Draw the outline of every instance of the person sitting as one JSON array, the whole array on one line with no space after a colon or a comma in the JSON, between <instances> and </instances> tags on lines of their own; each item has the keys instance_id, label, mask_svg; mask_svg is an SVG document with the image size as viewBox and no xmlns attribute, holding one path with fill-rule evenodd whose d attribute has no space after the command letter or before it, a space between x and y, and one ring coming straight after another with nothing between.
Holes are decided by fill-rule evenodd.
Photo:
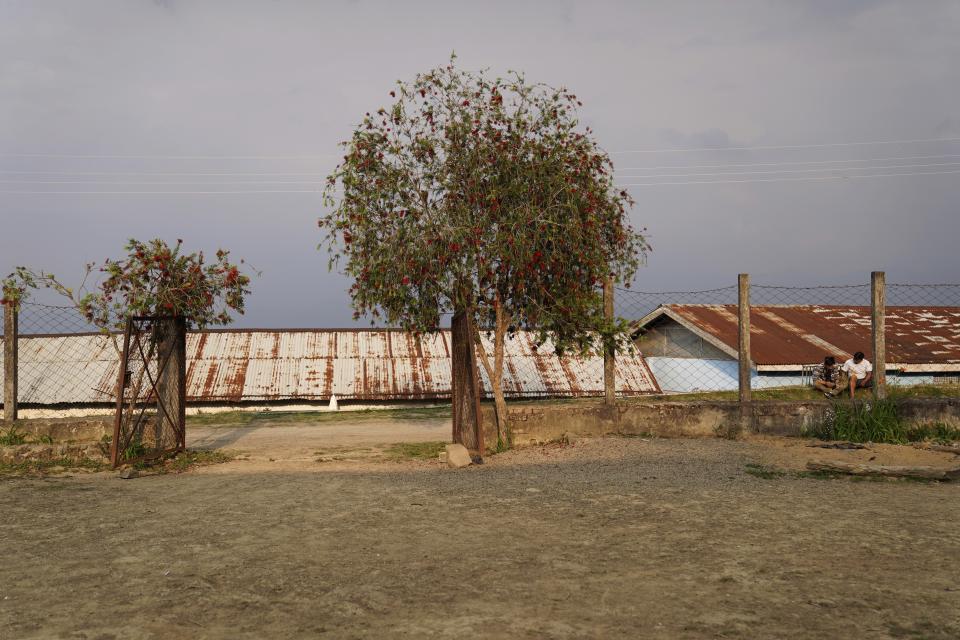
<instances>
[{"instance_id":1,"label":"person sitting","mask_svg":"<svg viewBox=\"0 0 960 640\"><path fill-rule=\"evenodd\" d=\"M840 371L833 356L828 356L824 358L823 364L814 368L813 372L812 383L814 387L829 397L835 395L842 389L840 382Z\"/></svg>"},{"instance_id":2,"label":"person sitting","mask_svg":"<svg viewBox=\"0 0 960 640\"><path fill-rule=\"evenodd\" d=\"M864 353L859 351L854 354L853 358L847 360L843 365L841 369L849 378L849 390L851 400L854 399L855 389L871 388L872 384L872 366L870 362L864 358Z\"/></svg>"}]
</instances>

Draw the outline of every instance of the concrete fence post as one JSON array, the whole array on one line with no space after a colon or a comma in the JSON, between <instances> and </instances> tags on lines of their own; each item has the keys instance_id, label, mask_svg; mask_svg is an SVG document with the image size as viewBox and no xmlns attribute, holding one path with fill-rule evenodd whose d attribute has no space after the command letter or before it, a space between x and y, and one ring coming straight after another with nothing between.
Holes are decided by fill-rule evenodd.
<instances>
[{"instance_id":1,"label":"concrete fence post","mask_svg":"<svg viewBox=\"0 0 960 640\"><path fill-rule=\"evenodd\" d=\"M4 305L4 388L3 392L4 408L4 420L13 421L17 419L18 415L17 399L18 389L18 310L12 305Z\"/></svg>"},{"instance_id":2,"label":"concrete fence post","mask_svg":"<svg viewBox=\"0 0 960 640\"><path fill-rule=\"evenodd\" d=\"M885 272L877 271L871 273L871 312L873 363L873 393L875 398L879 400L886 397L886 383L885 320Z\"/></svg>"},{"instance_id":3,"label":"concrete fence post","mask_svg":"<svg viewBox=\"0 0 960 640\"><path fill-rule=\"evenodd\" d=\"M605 345L604 352L604 378L605 404L613 406L616 402L616 383L615 352L612 346ZM605 320L612 323L614 316L614 294L613 281L612 277L608 277L604 280L603 289L603 296L604 316Z\"/></svg>"}]
</instances>

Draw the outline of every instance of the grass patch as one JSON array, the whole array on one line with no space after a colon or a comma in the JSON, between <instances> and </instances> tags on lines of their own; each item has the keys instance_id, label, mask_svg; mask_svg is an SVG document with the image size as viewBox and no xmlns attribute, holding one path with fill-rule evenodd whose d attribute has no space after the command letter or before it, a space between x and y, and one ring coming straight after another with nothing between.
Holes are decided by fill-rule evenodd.
<instances>
[{"instance_id":1,"label":"grass patch","mask_svg":"<svg viewBox=\"0 0 960 640\"><path fill-rule=\"evenodd\" d=\"M869 402L839 403L835 404L822 422L814 427L812 435L823 440L838 440L862 443L867 442L898 444L904 444L909 441L907 424L900 418L895 400L889 399Z\"/></svg>"},{"instance_id":2,"label":"grass patch","mask_svg":"<svg viewBox=\"0 0 960 640\"><path fill-rule=\"evenodd\" d=\"M0 446L14 446L26 444L54 444L54 439L48 434L42 434L31 437L28 433L19 430L15 424L4 431L0 431Z\"/></svg>"},{"instance_id":3,"label":"grass patch","mask_svg":"<svg viewBox=\"0 0 960 640\"><path fill-rule=\"evenodd\" d=\"M389 458L397 460L406 459L415 459L424 460L437 459L440 452L445 450L447 442L439 441L433 442L405 443L396 443L384 449L384 455Z\"/></svg>"},{"instance_id":4,"label":"grass patch","mask_svg":"<svg viewBox=\"0 0 960 640\"><path fill-rule=\"evenodd\" d=\"M661 402L738 401L738 390L726 391L700 392L638 396L625 399L632 402ZM825 401L823 393L808 386L793 386L767 389L757 389L752 391L753 400L784 401ZM952 397L960 397L960 385L919 385L899 386L889 385L889 392L899 398ZM857 392L863 398L872 398L871 392L862 390Z\"/></svg>"},{"instance_id":5,"label":"grass patch","mask_svg":"<svg viewBox=\"0 0 960 640\"><path fill-rule=\"evenodd\" d=\"M0 431L0 446L13 446L25 444L27 443L27 437L25 433L18 430L15 424L5 431Z\"/></svg>"},{"instance_id":6,"label":"grass patch","mask_svg":"<svg viewBox=\"0 0 960 640\"><path fill-rule=\"evenodd\" d=\"M960 429L944 423L932 423L912 427L907 430L907 436L910 442L932 442L937 444L946 445L956 441L960 441Z\"/></svg>"},{"instance_id":7,"label":"grass patch","mask_svg":"<svg viewBox=\"0 0 960 640\"><path fill-rule=\"evenodd\" d=\"M761 479L776 479L781 478L788 474L785 472L777 469L754 463L749 463L745 465L745 472L748 474Z\"/></svg>"},{"instance_id":8,"label":"grass patch","mask_svg":"<svg viewBox=\"0 0 960 640\"><path fill-rule=\"evenodd\" d=\"M189 450L180 452L173 456L155 460L137 462L132 466L138 470L153 474L182 473L194 468L225 463L235 459L235 454L217 450L212 451L204 450Z\"/></svg>"},{"instance_id":9,"label":"grass patch","mask_svg":"<svg viewBox=\"0 0 960 640\"><path fill-rule=\"evenodd\" d=\"M373 420L387 420L396 421L450 418L452 409L448 406L439 407L420 407L396 409L369 409L353 411L265 411L258 412L250 411L235 411L187 416L187 426L274 426L286 424L319 424Z\"/></svg>"},{"instance_id":10,"label":"grass patch","mask_svg":"<svg viewBox=\"0 0 960 640\"><path fill-rule=\"evenodd\" d=\"M102 461L83 458L57 458L46 460L25 460L13 462L0 462L0 476L44 476L54 472L58 473L66 471L82 471L89 472L104 471L109 469L109 465Z\"/></svg>"},{"instance_id":11,"label":"grass patch","mask_svg":"<svg viewBox=\"0 0 960 640\"><path fill-rule=\"evenodd\" d=\"M932 441L941 444L946 444L960 439L960 430L945 423L933 423L911 427L900 417L897 406L897 398L903 397L898 394L896 398L889 398L877 401L847 403L841 402L832 406L826 418L812 430L812 436L825 440L838 440L854 442L869 442L895 444L904 444L912 442Z\"/></svg>"}]
</instances>

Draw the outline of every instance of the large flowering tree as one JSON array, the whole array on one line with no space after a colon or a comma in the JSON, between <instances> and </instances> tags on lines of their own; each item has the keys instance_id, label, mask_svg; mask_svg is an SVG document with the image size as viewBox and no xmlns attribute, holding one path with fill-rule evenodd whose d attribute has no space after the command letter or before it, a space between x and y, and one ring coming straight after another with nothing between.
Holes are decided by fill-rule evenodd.
<instances>
[{"instance_id":1,"label":"large flowering tree","mask_svg":"<svg viewBox=\"0 0 960 640\"><path fill-rule=\"evenodd\" d=\"M128 316L143 315L182 318L188 326L202 328L212 325L226 325L232 321L231 312L243 314L245 298L249 293L250 277L241 271L241 265L231 263L228 251L218 250L213 261L208 261L202 253L183 253L181 239L172 247L159 238L144 243L131 238L125 248L127 256L117 259L108 259L101 264L87 264L83 284L76 290L67 286L53 274L20 266L3 281L3 304L18 306L27 298L33 289L49 288L64 296L74 305L85 320L107 332L122 330ZM91 277L100 274L96 287L88 291L86 284Z\"/></svg>"},{"instance_id":2,"label":"large flowering tree","mask_svg":"<svg viewBox=\"0 0 960 640\"><path fill-rule=\"evenodd\" d=\"M410 331L436 331L444 312L463 311L474 317L476 350L493 388L500 439L509 441L502 384L505 338L516 329L536 330L541 340L551 339L558 350L592 348L598 337L609 347L622 326L603 320L601 284L608 275L629 284L647 247L644 237L630 227L626 211L633 203L628 194L615 186L612 162L577 119L578 98L570 91L527 82L520 73L501 78L459 70L452 56L450 64L419 75L389 93L393 103L365 116L345 145L343 160L328 178L324 201L331 211L319 220L334 266L341 255L344 269L354 280L350 290L356 318L365 313ZM492 334L492 350L480 338L481 333Z\"/></svg>"}]
</instances>

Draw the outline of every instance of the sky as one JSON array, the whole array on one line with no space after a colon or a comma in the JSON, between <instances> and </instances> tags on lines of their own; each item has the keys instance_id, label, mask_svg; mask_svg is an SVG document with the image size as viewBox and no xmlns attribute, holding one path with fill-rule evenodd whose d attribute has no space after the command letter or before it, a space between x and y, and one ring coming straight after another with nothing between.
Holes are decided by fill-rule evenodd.
<instances>
[{"instance_id":1,"label":"sky","mask_svg":"<svg viewBox=\"0 0 960 640\"><path fill-rule=\"evenodd\" d=\"M580 116L614 160L619 180L637 200L630 217L654 246L632 287L645 291L701 290L735 284L738 272L750 273L754 282L803 286L868 282L871 270L886 270L888 282L959 282L960 266L960 3L950 1L672 2L454 2L134 0L110 1L0 0L0 272L22 265L47 269L69 283L79 283L85 263L120 256L127 237L184 239L187 250L227 248L260 271L239 327L353 327L345 276L329 271L315 220L325 212L318 191L339 156L339 147L365 113L386 104L395 81L445 63L453 50L465 69L522 70L530 80L571 88L584 103Z\"/></svg>"}]
</instances>

